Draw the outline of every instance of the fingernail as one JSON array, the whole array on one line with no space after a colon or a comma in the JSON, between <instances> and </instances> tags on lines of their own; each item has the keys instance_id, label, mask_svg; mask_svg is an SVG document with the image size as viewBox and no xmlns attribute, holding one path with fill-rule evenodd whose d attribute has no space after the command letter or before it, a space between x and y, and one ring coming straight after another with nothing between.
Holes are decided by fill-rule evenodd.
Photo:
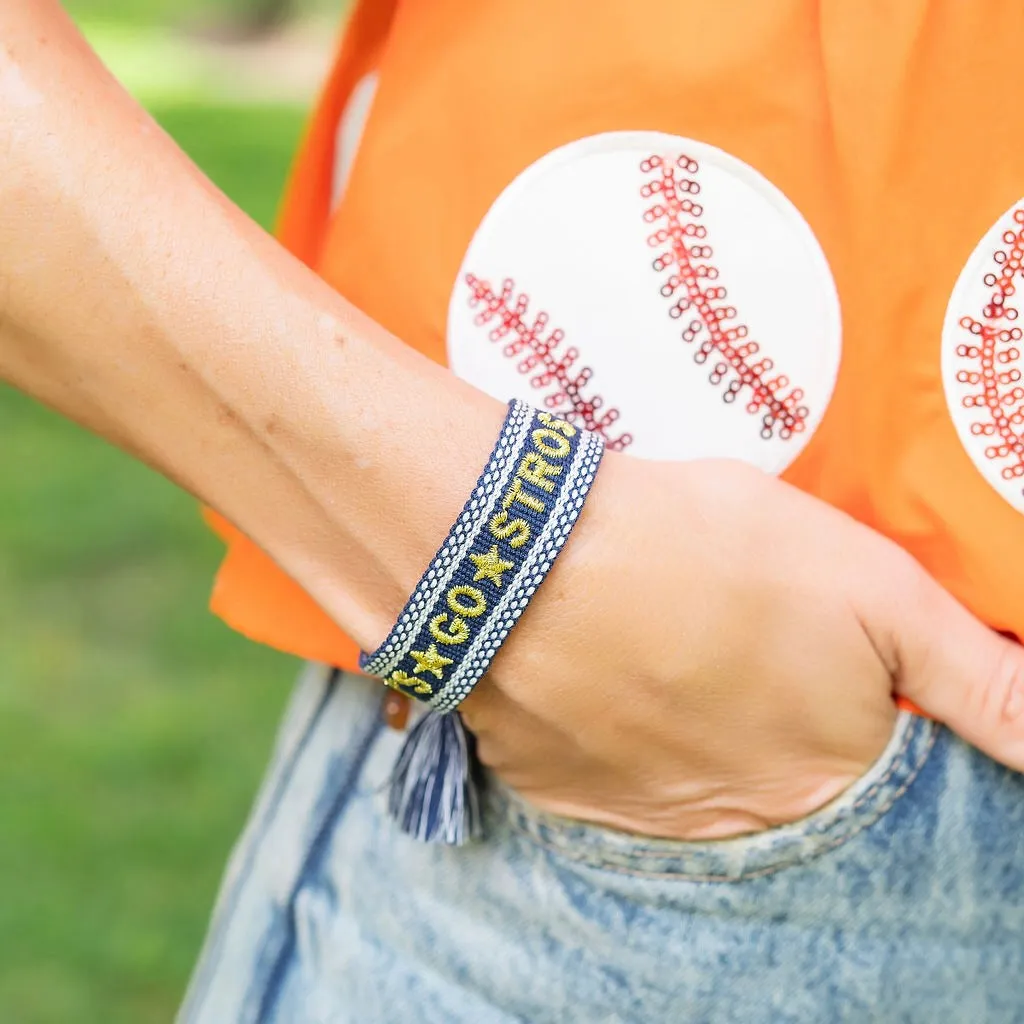
<instances>
[{"instance_id":1,"label":"fingernail","mask_svg":"<svg viewBox=\"0 0 1024 1024\"><path fill-rule=\"evenodd\" d=\"M1004 717L1011 720L1021 717L1024 712L1024 685L1018 682L1012 685L1004 707Z\"/></svg>"}]
</instances>

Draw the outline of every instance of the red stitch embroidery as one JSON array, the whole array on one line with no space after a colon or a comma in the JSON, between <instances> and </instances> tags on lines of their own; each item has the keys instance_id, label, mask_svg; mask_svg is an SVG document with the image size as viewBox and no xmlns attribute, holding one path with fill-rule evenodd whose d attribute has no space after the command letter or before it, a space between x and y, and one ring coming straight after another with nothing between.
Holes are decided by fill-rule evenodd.
<instances>
[{"instance_id":1,"label":"red stitch embroidery","mask_svg":"<svg viewBox=\"0 0 1024 1024\"><path fill-rule=\"evenodd\" d=\"M789 389L789 378L782 374L770 376L775 364L769 357L753 358L761 353L758 341L747 341L748 327L736 323L737 309L725 303L727 288L717 284L705 285L718 279L718 269L709 262L714 250L705 243L707 228L699 222L704 208L692 198L700 193L700 185L693 176L699 171L698 161L684 155L674 159L653 155L642 161L639 169L652 178L640 188L643 199L659 198L643 212L645 223L662 225L647 238L650 247L668 246L653 260L653 269L659 273L672 269L660 288L665 299L683 293L668 311L674 320L693 309L697 315L681 333L685 343L700 342L693 359L702 365L715 350L723 359L714 363L708 380L717 386L731 377L721 398L728 403L734 402L744 387L750 388L746 411L753 415L763 409L761 436L769 440L776 432L783 441L804 430L810 410L802 403L805 394L801 388Z\"/></svg>"},{"instance_id":2,"label":"red stitch embroidery","mask_svg":"<svg viewBox=\"0 0 1024 1024\"><path fill-rule=\"evenodd\" d=\"M1024 388L1018 385L1022 377L1021 370L1013 366L1020 358L1021 328L1001 326L1000 321L1015 321L1019 310L1005 301L1015 295L1014 279L1019 275L1024 264L1024 208L1018 208L1012 213L1016 228L1003 233L1002 240L1006 248L994 251L993 260L1002 270L988 273L982 278L985 286L992 289L988 303L983 308L980 321L966 315L959 320L960 327L979 340L973 343L957 345L956 356L973 362L980 368L958 371L956 381L981 388L961 399L964 408L977 409L981 418L971 423L970 429L973 436L998 437L999 442L985 449L986 459L1008 462L1001 470L1002 479L1011 480L1024 477L1024 430L1015 429L1024 425Z\"/></svg>"},{"instance_id":3,"label":"red stitch embroidery","mask_svg":"<svg viewBox=\"0 0 1024 1024\"><path fill-rule=\"evenodd\" d=\"M608 432L621 415L616 407L603 412L604 400L597 393L588 398L584 391L594 374L589 366L574 368L580 354L575 345L558 351L566 337L563 329L553 329L544 337L550 319L547 312L541 311L528 323L529 295L523 291L514 297L515 282L510 277L503 280L501 293L496 293L490 283L470 273L464 278L471 291L469 305L473 308L480 307L473 321L478 327L496 321L488 335L492 342L507 341L502 350L506 358L522 357L516 367L521 374L531 374L531 385L538 389L550 389L544 400L546 407L567 419L602 435L611 450L622 450L632 443L633 437L628 432L614 437Z\"/></svg>"}]
</instances>

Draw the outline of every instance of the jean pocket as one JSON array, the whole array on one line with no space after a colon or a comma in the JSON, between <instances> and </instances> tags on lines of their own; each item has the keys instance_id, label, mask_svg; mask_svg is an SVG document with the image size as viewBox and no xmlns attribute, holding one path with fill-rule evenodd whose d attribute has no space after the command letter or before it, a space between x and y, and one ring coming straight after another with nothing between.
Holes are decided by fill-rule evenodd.
<instances>
[{"instance_id":1,"label":"jean pocket","mask_svg":"<svg viewBox=\"0 0 1024 1024\"><path fill-rule=\"evenodd\" d=\"M933 722L904 711L898 714L891 739L881 756L862 777L824 807L801 820L754 834L726 839L695 842L648 838L539 811L497 780L492 780L490 799L492 812L504 817L513 830L554 855L592 867L655 878L703 882L734 882L761 877L805 862L837 848L886 815L909 788L929 758L939 727Z\"/></svg>"}]
</instances>

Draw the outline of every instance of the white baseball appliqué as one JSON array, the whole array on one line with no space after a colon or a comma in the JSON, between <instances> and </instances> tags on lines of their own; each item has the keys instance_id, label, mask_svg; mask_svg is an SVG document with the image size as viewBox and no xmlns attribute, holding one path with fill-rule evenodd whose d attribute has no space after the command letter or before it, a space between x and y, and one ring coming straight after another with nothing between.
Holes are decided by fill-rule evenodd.
<instances>
[{"instance_id":1,"label":"white baseball appliqu\u00e9","mask_svg":"<svg viewBox=\"0 0 1024 1024\"><path fill-rule=\"evenodd\" d=\"M823 253L805 219L777 188L745 163L707 144L655 132L620 132L586 138L553 151L524 171L497 199L473 237L453 290L448 319L448 352L452 370L501 400L519 397L602 433L611 447L654 458L730 457L744 459L774 473L785 469L811 437L829 403L840 360L840 313L835 284Z\"/></svg>"},{"instance_id":2,"label":"white baseball appliqu\u00e9","mask_svg":"<svg viewBox=\"0 0 1024 1024\"><path fill-rule=\"evenodd\" d=\"M1024 512L1024 363L1021 357L1022 330L1018 323L1020 304L1016 294L1024 264L1024 200L1001 217L980 242L960 274L948 306L943 329L942 371L947 402L961 443L985 479L1019 512Z\"/></svg>"},{"instance_id":3,"label":"white baseball appliqu\u00e9","mask_svg":"<svg viewBox=\"0 0 1024 1024\"><path fill-rule=\"evenodd\" d=\"M375 72L370 72L356 83L344 108L336 129L330 206L332 211L336 209L344 195L379 85L379 75Z\"/></svg>"}]
</instances>

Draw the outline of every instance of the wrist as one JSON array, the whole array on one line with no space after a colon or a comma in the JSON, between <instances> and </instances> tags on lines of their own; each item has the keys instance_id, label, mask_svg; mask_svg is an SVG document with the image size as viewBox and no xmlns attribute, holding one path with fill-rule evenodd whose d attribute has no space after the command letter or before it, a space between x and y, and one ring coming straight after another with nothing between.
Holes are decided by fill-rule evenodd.
<instances>
[{"instance_id":1,"label":"wrist","mask_svg":"<svg viewBox=\"0 0 1024 1024\"><path fill-rule=\"evenodd\" d=\"M396 688L419 697L444 714L458 706L477 683L555 563L583 509L604 451L602 438L516 399L510 403L497 441L460 514L414 590L385 643L362 659L363 668Z\"/></svg>"},{"instance_id":2,"label":"wrist","mask_svg":"<svg viewBox=\"0 0 1024 1024\"><path fill-rule=\"evenodd\" d=\"M500 428L506 407L417 356L409 360L402 346L377 325L360 317L341 326L338 320L324 316L308 349L322 352L313 370L288 391L303 400L283 406L273 429L263 439L274 458L287 466L316 513L311 528L298 534L292 527L293 506L280 500L269 551L365 651L374 649L383 639L462 508ZM364 383L381 380L390 382L386 391Z\"/></svg>"}]
</instances>

